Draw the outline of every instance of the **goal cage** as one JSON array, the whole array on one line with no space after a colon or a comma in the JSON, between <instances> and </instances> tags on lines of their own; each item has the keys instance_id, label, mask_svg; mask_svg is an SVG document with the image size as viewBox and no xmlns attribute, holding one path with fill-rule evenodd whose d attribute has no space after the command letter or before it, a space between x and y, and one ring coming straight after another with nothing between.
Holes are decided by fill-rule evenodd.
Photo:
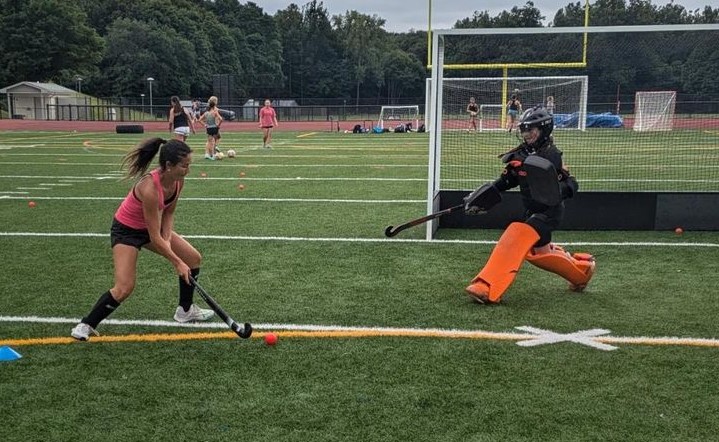
<instances>
[{"instance_id":1,"label":"goal cage","mask_svg":"<svg viewBox=\"0 0 719 442\"><path fill-rule=\"evenodd\" d=\"M383 129L387 128L392 130L399 125L405 125L408 123L412 123L412 129L417 131L419 123L419 105L407 105L403 106L382 106L377 126Z\"/></svg>"},{"instance_id":2,"label":"goal cage","mask_svg":"<svg viewBox=\"0 0 719 442\"><path fill-rule=\"evenodd\" d=\"M440 29L432 31L431 78L427 83L426 126L429 130L426 215L460 205L465 195L485 183L495 181L504 167L497 157L521 144L515 131L495 130L507 124L505 105L517 88L524 109L547 102L553 96L556 145L564 152L563 160L580 182L581 191L568 204L572 205L560 227L566 230L656 230L691 225L698 230L719 230L719 220L707 207L719 205L719 169L693 167L706 161L715 144L719 121L710 109L687 106L676 101L698 89L706 96L719 94L716 83L683 81L682 73L665 69L681 52L698 72L712 71L705 52L719 37L719 24L693 25L603 26L572 27ZM503 201L486 214L470 217L458 212L432 219L425 224L426 240L432 240L438 228L505 228L511 220L522 219L521 195L514 189L503 194ZM638 100L632 116L618 114L620 86ZM481 108L482 119L477 118L477 134L471 129L473 122L467 108L472 96ZM667 88L666 84L681 84L681 89ZM676 92L647 94L641 91L670 91ZM666 145L672 144L671 155L667 154ZM620 221L615 213L627 213Z\"/></svg>"},{"instance_id":3,"label":"goal cage","mask_svg":"<svg viewBox=\"0 0 719 442\"><path fill-rule=\"evenodd\" d=\"M635 95L635 106L633 131L672 131L675 115L676 97L676 91L638 91Z\"/></svg>"},{"instance_id":4,"label":"goal cage","mask_svg":"<svg viewBox=\"0 0 719 442\"><path fill-rule=\"evenodd\" d=\"M479 110L478 121L479 119L478 129L480 132L493 131L499 131L504 130L502 123L504 111L504 105L499 105L483 104L479 106Z\"/></svg>"},{"instance_id":5,"label":"goal cage","mask_svg":"<svg viewBox=\"0 0 719 442\"><path fill-rule=\"evenodd\" d=\"M554 115L555 129L586 130L588 83L588 76L537 76L535 77L492 77L470 78L443 78L441 82L442 88L441 94L443 111L441 129L445 131L469 129L470 119L467 109L470 98L474 98L479 107L480 112L477 116L477 131L496 131L506 129L507 117L506 101L502 98L517 93L524 109L540 104L546 105L550 97L553 103L549 109ZM426 79L426 103L425 124L429 131L433 130L431 123L434 109L432 103L432 79Z\"/></svg>"}]
</instances>

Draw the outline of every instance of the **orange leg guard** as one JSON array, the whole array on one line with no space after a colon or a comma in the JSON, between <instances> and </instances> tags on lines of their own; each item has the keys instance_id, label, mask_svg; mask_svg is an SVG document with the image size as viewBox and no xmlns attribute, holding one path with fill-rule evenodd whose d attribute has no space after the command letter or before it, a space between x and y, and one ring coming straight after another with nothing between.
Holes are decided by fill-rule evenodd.
<instances>
[{"instance_id":1,"label":"orange leg guard","mask_svg":"<svg viewBox=\"0 0 719 442\"><path fill-rule=\"evenodd\" d=\"M551 244L550 251L546 253L540 253L530 252L526 258L530 263L540 268L557 274L570 282L570 289L577 292L581 291L586 287L593 275L595 268L595 261L592 255L585 253L575 253L571 255L558 245Z\"/></svg>"},{"instance_id":2,"label":"orange leg guard","mask_svg":"<svg viewBox=\"0 0 719 442\"><path fill-rule=\"evenodd\" d=\"M465 290L473 300L482 303L498 303L505 292L511 285L525 258L540 237L538 233L530 226L524 223L514 222L503 233L484 267Z\"/></svg>"}]
</instances>

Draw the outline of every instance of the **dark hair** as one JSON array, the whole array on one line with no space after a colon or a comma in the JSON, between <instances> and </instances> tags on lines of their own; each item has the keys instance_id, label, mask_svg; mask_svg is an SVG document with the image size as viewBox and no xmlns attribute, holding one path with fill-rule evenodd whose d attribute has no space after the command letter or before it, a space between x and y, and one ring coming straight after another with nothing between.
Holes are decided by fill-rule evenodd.
<instances>
[{"instance_id":1,"label":"dark hair","mask_svg":"<svg viewBox=\"0 0 719 442\"><path fill-rule=\"evenodd\" d=\"M185 142L174 139L168 141L158 137L147 139L141 142L130 152L125 156L122 163L122 167L127 167L127 178L137 178L145 174L152 160L159 150L159 164L161 169L164 170L168 162L172 165L176 165L189 154L193 151Z\"/></svg>"},{"instance_id":2,"label":"dark hair","mask_svg":"<svg viewBox=\"0 0 719 442\"><path fill-rule=\"evenodd\" d=\"M172 96L170 100L173 110L176 114L179 114L183 112L183 108L180 102L180 100L178 96Z\"/></svg>"}]
</instances>

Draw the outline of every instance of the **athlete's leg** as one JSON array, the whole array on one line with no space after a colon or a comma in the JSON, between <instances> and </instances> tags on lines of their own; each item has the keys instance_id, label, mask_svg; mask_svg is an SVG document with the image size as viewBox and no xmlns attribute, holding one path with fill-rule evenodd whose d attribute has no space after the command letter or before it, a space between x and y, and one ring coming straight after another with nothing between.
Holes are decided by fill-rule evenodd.
<instances>
[{"instance_id":1,"label":"athlete's leg","mask_svg":"<svg viewBox=\"0 0 719 442\"><path fill-rule=\"evenodd\" d=\"M578 253L570 254L561 247L551 243L542 247L533 249L526 257L528 262L540 268L557 274L565 279L569 282L570 289L574 291L581 291L587 286L593 275L595 268L595 261L592 255L585 253Z\"/></svg>"},{"instance_id":2,"label":"athlete's leg","mask_svg":"<svg viewBox=\"0 0 719 442\"><path fill-rule=\"evenodd\" d=\"M113 248L114 275L115 279L114 286L110 291L114 299L120 303L130 296L134 289L136 280L136 269L137 261L140 250L133 246L122 244L116 244Z\"/></svg>"},{"instance_id":3,"label":"athlete's leg","mask_svg":"<svg viewBox=\"0 0 719 442\"><path fill-rule=\"evenodd\" d=\"M205 157L206 159L210 159L214 158L214 136L210 135L207 135L207 140L205 148Z\"/></svg>"},{"instance_id":4,"label":"athlete's leg","mask_svg":"<svg viewBox=\"0 0 719 442\"><path fill-rule=\"evenodd\" d=\"M492 252L487 262L478 275L473 279L471 284L465 289L472 299L482 303L498 303L503 295L513 282L527 254L536 243L540 236L532 226L519 222L514 222L505 230Z\"/></svg>"},{"instance_id":5,"label":"athlete's leg","mask_svg":"<svg viewBox=\"0 0 719 442\"><path fill-rule=\"evenodd\" d=\"M113 255L115 282L113 287L108 291L101 295L89 313L89 314L82 318L81 322L75 326L71 332L71 336L79 340L87 340L90 336L98 334L95 330L99 323L113 313L120 304L131 294L134 289L136 276L136 266L139 249L133 246L123 244L119 243L113 247Z\"/></svg>"}]
</instances>

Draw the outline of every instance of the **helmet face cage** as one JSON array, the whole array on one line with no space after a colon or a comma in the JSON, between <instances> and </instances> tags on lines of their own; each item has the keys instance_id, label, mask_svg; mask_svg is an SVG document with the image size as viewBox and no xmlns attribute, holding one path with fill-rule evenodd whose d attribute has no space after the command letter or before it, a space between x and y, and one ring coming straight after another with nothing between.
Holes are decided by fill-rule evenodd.
<instances>
[{"instance_id":1,"label":"helmet face cage","mask_svg":"<svg viewBox=\"0 0 719 442\"><path fill-rule=\"evenodd\" d=\"M547 141L552 133L554 124L552 115L541 105L538 105L525 111L522 115L519 122L519 128L520 132L525 132L535 127L540 130L540 136L530 147L538 148Z\"/></svg>"}]
</instances>

